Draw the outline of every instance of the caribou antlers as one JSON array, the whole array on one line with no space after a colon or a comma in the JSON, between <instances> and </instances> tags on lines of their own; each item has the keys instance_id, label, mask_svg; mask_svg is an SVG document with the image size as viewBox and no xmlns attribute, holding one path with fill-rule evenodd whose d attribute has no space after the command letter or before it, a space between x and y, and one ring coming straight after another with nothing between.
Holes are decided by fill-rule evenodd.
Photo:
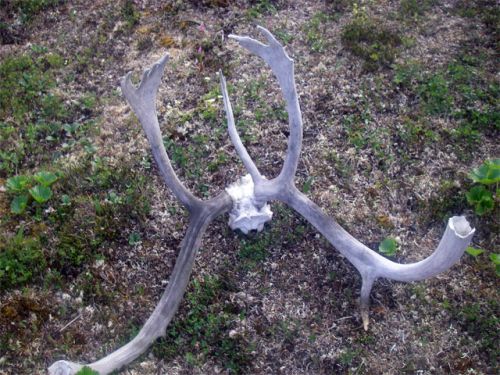
<instances>
[{"instance_id":1,"label":"caribou antlers","mask_svg":"<svg viewBox=\"0 0 500 375\"><path fill-rule=\"evenodd\" d=\"M380 277L407 282L428 278L448 269L459 259L470 242L475 231L464 217L452 217L436 250L428 257L420 262L409 264L400 264L390 261L367 247L353 237L295 187L294 180L300 154L302 139L302 118L294 78L294 65L282 46L267 29L257 27L267 40L268 45L248 37L229 35L246 49L262 58L270 67L277 78L285 100L289 118L290 134L287 152L282 170L278 176L268 181L262 176L246 150L236 130L232 110L227 91L225 79L221 74L221 87L227 118L230 137L238 154L249 174L216 197L206 201L196 198L177 178L164 147L156 113L156 95L168 57L166 55L143 74L139 87L135 88L130 81L130 73L124 77L121 84L123 93L141 123L151 147L154 158L166 183L190 214L189 226L168 285L156 308L139 333L131 342L100 360L87 365L101 374L107 374L128 364L145 351L155 339L164 335L167 327L178 307L188 283L195 256L206 228L217 216L230 211L230 224L233 229L238 228L246 232L253 229L261 230L265 221L270 220L272 215L267 204L268 201L276 200L284 202L293 208L312 224L338 250L356 267L362 278L360 302L364 329L368 328L369 295L374 281ZM49 373L55 375L73 375L84 365L66 361L58 361L49 368Z\"/></svg>"}]
</instances>

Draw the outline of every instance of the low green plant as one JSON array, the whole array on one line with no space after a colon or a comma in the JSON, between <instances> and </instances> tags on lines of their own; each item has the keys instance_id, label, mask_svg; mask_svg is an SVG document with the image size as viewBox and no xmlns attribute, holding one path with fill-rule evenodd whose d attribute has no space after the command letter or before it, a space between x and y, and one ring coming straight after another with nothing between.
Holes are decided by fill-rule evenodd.
<instances>
[{"instance_id":1,"label":"low green plant","mask_svg":"<svg viewBox=\"0 0 500 375\"><path fill-rule=\"evenodd\" d=\"M74 375L99 375L99 372L96 371L87 366L85 366Z\"/></svg>"},{"instance_id":2,"label":"low green plant","mask_svg":"<svg viewBox=\"0 0 500 375\"><path fill-rule=\"evenodd\" d=\"M254 5L246 11L246 17L250 20L255 19L267 14L274 14L278 11L277 10L274 4L269 0L257 0Z\"/></svg>"},{"instance_id":3,"label":"low green plant","mask_svg":"<svg viewBox=\"0 0 500 375\"><path fill-rule=\"evenodd\" d=\"M181 354L191 366L198 366L205 358L210 357L221 362L230 373L242 374L251 362L250 346L242 337L231 338L228 334L232 322L237 319L240 312L236 306L223 304L221 302L222 295L232 288L227 281L217 277L206 276L200 280L193 280L185 298L186 304L186 313L184 318L175 320L168 328L165 338L160 340L153 348L153 352L157 357L169 359Z\"/></svg>"},{"instance_id":4,"label":"low green plant","mask_svg":"<svg viewBox=\"0 0 500 375\"><path fill-rule=\"evenodd\" d=\"M386 237L379 245L379 252L387 256L393 256L396 254L398 247L397 241L393 238L389 237Z\"/></svg>"},{"instance_id":5,"label":"low green plant","mask_svg":"<svg viewBox=\"0 0 500 375\"><path fill-rule=\"evenodd\" d=\"M12 213L19 215L23 214L28 206L30 201L35 201L40 205L45 203L52 198L53 194L51 187L57 180L58 176L52 172L44 171L40 171L32 176L26 175L20 175L9 178L6 183L7 192L13 197L10 206Z\"/></svg>"},{"instance_id":6,"label":"low green plant","mask_svg":"<svg viewBox=\"0 0 500 375\"><path fill-rule=\"evenodd\" d=\"M34 17L42 12L65 2L65 0L6 0L2 2L2 6L5 6L16 10L22 23L27 23L33 20Z\"/></svg>"},{"instance_id":7,"label":"low green plant","mask_svg":"<svg viewBox=\"0 0 500 375\"><path fill-rule=\"evenodd\" d=\"M500 254L496 253L492 253L490 254L489 255L489 259L492 264L495 268L496 275L500 277ZM468 246L470 247L467 247L466 252L475 259L479 259L477 258L484 253L485 253L485 250L472 247Z\"/></svg>"},{"instance_id":8,"label":"low green plant","mask_svg":"<svg viewBox=\"0 0 500 375\"><path fill-rule=\"evenodd\" d=\"M24 233L25 229L22 225L16 235L11 238L7 238L0 236L0 288L5 288L12 287L24 284L28 282L33 278L41 273L46 268L46 261L39 238L35 236L30 236L26 237Z\"/></svg>"},{"instance_id":9,"label":"low green plant","mask_svg":"<svg viewBox=\"0 0 500 375\"><path fill-rule=\"evenodd\" d=\"M405 20L409 18L414 19L418 19L423 16L426 11L428 11L431 6L434 2L434 0L401 0L399 12L400 16L404 17Z\"/></svg>"},{"instance_id":10,"label":"low green plant","mask_svg":"<svg viewBox=\"0 0 500 375\"><path fill-rule=\"evenodd\" d=\"M388 67L393 63L399 47L401 43L401 39L399 35L385 26L381 22L369 18L363 11L359 10L355 12L355 16L353 20L342 29L341 39L344 47L356 56L361 57L364 61L364 68L368 71L374 71L383 67Z\"/></svg>"},{"instance_id":11,"label":"low green plant","mask_svg":"<svg viewBox=\"0 0 500 375\"><path fill-rule=\"evenodd\" d=\"M20 55L8 56L0 62L0 118L0 173L0 177L6 177L26 168L34 168L44 162L52 162L55 157L72 146L91 126L91 120L85 123L73 123L83 109L88 117L90 109L74 104L67 104L61 94L55 92L57 77L64 63L63 57L58 54L48 52L46 48L39 48L34 45L29 52ZM92 101L88 98L84 98L84 102L90 105Z\"/></svg>"},{"instance_id":12,"label":"low green plant","mask_svg":"<svg viewBox=\"0 0 500 375\"><path fill-rule=\"evenodd\" d=\"M468 246L465 251L471 256L475 258L484 253L484 251L485 250L472 247Z\"/></svg>"},{"instance_id":13,"label":"low green plant","mask_svg":"<svg viewBox=\"0 0 500 375\"><path fill-rule=\"evenodd\" d=\"M324 38L327 26L328 28L327 21L331 18L325 12L319 12L314 14L310 20L306 24L304 29L305 29L307 43L309 44L313 52L323 52L328 44L328 40Z\"/></svg>"},{"instance_id":14,"label":"low green plant","mask_svg":"<svg viewBox=\"0 0 500 375\"><path fill-rule=\"evenodd\" d=\"M498 186L500 182L500 159L486 160L482 165L472 170L468 177L478 185L473 186L466 194L468 203L473 206L476 213L481 216L493 211L499 190Z\"/></svg>"},{"instance_id":15,"label":"low green plant","mask_svg":"<svg viewBox=\"0 0 500 375\"><path fill-rule=\"evenodd\" d=\"M128 29L132 28L139 23L140 18L140 14L139 13L135 8L134 1L130 0L124 0L122 4L121 13L123 19Z\"/></svg>"},{"instance_id":16,"label":"low green plant","mask_svg":"<svg viewBox=\"0 0 500 375\"><path fill-rule=\"evenodd\" d=\"M500 254L498 253L491 253L489 257L492 263L494 264L496 271L497 276L500 276Z\"/></svg>"}]
</instances>

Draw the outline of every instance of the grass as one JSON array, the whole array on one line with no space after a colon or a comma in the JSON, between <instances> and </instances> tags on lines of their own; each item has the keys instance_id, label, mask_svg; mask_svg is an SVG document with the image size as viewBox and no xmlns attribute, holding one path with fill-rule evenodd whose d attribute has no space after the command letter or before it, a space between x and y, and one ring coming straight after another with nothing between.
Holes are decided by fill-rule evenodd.
<instances>
[{"instance_id":1,"label":"grass","mask_svg":"<svg viewBox=\"0 0 500 375\"><path fill-rule=\"evenodd\" d=\"M34 280L35 276L41 276L46 267L65 277L76 277L83 269L84 265L94 260L97 255L101 253L102 247L115 242L126 242L128 237L123 231L123 226L128 227L133 223L140 223L148 214L150 209L149 198L151 192L143 175L135 173L127 167L112 168L106 161L98 158L91 158L84 164L61 171L61 177L57 184L53 186L54 196L45 206L44 212L29 210L18 215L11 214L4 219L3 228L13 227L18 218L28 220L35 215L35 222L25 227L19 227L16 235L6 236L0 248L2 277L3 284L9 287L25 284Z\"/></svg>"},{"instance_id":2,"label":"grass","mask_svg":"<svg viewBox=\"0 0 500 375\"><path fill-rule=\"evenodd\" d=\"M57 6L64 3L64 0L4 0L2 4L5 8L18 15L22 23L27 23L33 20L37 15L41 13Z\"/></svg>"},{"instance_id":3,"label":"grass","mask_svg":"<svg viewBox=\"0 0 500 375\"><path fill-rule=\"evenodd\" d=\"M184 356L185 361L192 366L199 366L210 357L219 363L231 374L241 374L245 372L252 360L251 351L251 345L241 336L232 337L228 335L230 329L243 313L237 306L224 303L224 295L232 290L232 286L228 284L229 280L214 276L206 276L200 280L193 280L185 297L187 313L183 319L175 319L168 329L166 337L161 339L153 348L153 353L159 358L170 360L180 355Z\"/></svg>"},{"instance_id":4,"label":"grass","mask_svg":"<svg viewBox=\"0 0 500 375\"><path fill-rule=\"evenodd\" d=\"M0 122L0 177L8 177L18 172L22 169L32 168L39 164L53 160L73 147L86 135L90 133L94 125L93 121L75 122L82 109L75 106L66 104L63 96L55 93L56 79L59 72L64 66L63 58L58 54L50 52L42 47L33 46L31 52L5 58L0 65L0 79L2 83L0 90ZM97 99L91 94L85 94L80 101L84 110L91 114L97 103Z\"/></svg>"},{"instance_id":5,"label":"grass","mask_svg":"<svg viewBox=\"0 0 500 375\"><path fill-rule=\"evenodd\" d=\"M497 329L500 322L499 317L499 305L497 300L486 300L479 303L468 302L464 304L454 304L447 307L451 314L454 321L458 323L459 327L468 334L463 339L472 350L484 352L489 358L493 367L497 366L500 353L499 346L500 342L497 333Z\"/></svg>"},{"instance_id":6,"label":"grass","mask_svg":"<svg viewBox=\"0 0 500 375\"><path fill-rule=\"evenodd\" d=\"M307 43L310 47L313 52L324 52L327 47L329 47L329 42L326 33L328 27L327 23L332 17L327 14L323 12L319 12L314 14L304 27L304 30L306 34L306 39Z\"/></svg>"},{"instance_id":7,"label":"grass","mask_svg":"<svg viewBox=\"0 0 500 375\"><path fill-rule=\"evenodd\" d=\"M357 17L343 28L341 38L344 47L354 55L362 59L364 69L369 72L384 68L390 67L396 56L401 42L401 38L398 33L390 29L377 20L365 17Z\"/></svg>"},{"instance_id":8,"label":"grass","mask_svg":"<svg viewBox=\"0 0 500 375\"><path fill-rule=\"evenodd\" d=\"M0 237L0 287L3 289L11 288L19 285L23 285L41 275L46 266L46 257L42 248L41 241L38 236L25 236L23 226L21 226L15 236L9 239Z\"/></svg>"},{"instance_id":9,"label":"grass","mask_svg":"<svg viewBox=\"0 0 500 375\"><path fill-rule=\"evenodd\" d=\"M459 124L455 129L450 130L452 137L456 139L460 147L466 148L475 145L481 139L481 135L492 136L500 129L500 114L497 109L497 100L500 88L498 83L490 81L488 77L489 73L483 70L480 58L466 54L461 54L446 66L433 72L426 71L420 66L412 62L395 67L394 82L411 96L418 99L418 109L422 116L438 116L452 118Z\"/></svg>"}]
</instances>

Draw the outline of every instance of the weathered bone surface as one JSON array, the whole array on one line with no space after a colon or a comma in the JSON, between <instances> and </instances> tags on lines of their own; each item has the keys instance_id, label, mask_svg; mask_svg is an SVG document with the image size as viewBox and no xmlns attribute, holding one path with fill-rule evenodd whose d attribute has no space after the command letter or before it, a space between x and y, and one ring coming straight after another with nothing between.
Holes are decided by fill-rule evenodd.
<instances>
[{"instance_id":1,"label":"weathered bone surface","mask_svg":"<svg viewBox=\"0 0 500 375\"><path fill-rule=\"evenodd\" d=\"M259 208L254 201L254 184L251 175L249 174L242 177L236 182L225 189L233 201L233 208L229 214L230 217L229 222L230 227L234 230L239 229L246 234L252 230L262 231L264 224L272 219L272 213L269 204L265 204Z\"/></svg>"},{"instance_id":2,"label":"weathered bone surface","mask_svg":"<svg viewBox=\"0 0 500 375\"><path fill-rule=\"evenodd\" d=\"M255 229L260 230L272 214L266 202L276 200L281 201L293 208L313 225L340 252L349 260L360 273L362 280L360 298L361 316L364 328L368 328L369 295L374 281L380 277L407 282L428 278L446 270L459 260L470 242L475 231L463 216L450 217L444 234L436 250L424 260L410 264L398 264L387 259L367 247L357 240L295 187L294 180L300 154L302 139L302 118L295 85L293 62L286 53L283 47L267 29L257 27L267 40L267 45L251 38L231 35L240 45L263 59L270 67L277 78L285 100L289 118L290 134L287 152L281 172L275 179L267 180L262 176L244 146L237 132L224 78L221 73L221 86L231 140L249 175L231 186L215 198L205 201L195 197L177 178L164 147L156 113L156 95L168 57L163 57L152 68L145 71L138 87L132 85L129 73L122 81L123 94L139 119L149 142L154 157L166 184L190 213L190 222L168 285L156 308L139 333L131 342L98 361L87 365L101 374L107 374L128 364L144 352L156 338L164 335L167 327L178 307L188 283L196 253L200 245L202 236L210 222L220 215L230 211L230 226L246 232ZM73 375L84 365L67 361L57 361L49 369L50 375Z\"/></svg>"}]
</instances>

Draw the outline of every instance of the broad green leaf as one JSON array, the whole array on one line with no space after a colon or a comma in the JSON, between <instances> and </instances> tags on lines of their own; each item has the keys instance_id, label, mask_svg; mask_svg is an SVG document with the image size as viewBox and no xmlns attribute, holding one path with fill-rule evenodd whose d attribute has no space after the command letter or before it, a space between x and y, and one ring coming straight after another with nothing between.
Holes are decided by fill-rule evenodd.
<instances>
[{"instance_id":1,"label":"broad green leaf","mask_svg":"<svg viewBox=\"0 0 500 375\"><path fill-rule=\"evenodd\" d=\"M487 185L496 183L500 181L500 159L494 159L490 161L485 161L482 165L477 168L473 169L469 176L473 181L479 183Z\"/></svg>"},{"instance_id":2,"label":"broad green leaf","mask_svg":"<svg viewBox=\"0 0 500 375\"><path fill-rule=\"evenodd\" d=\"M9 192L14 193L20 193L24 191L27 186L29 182L29 178L27 176L19 175L7 179L6 183L6 187Z\"/></svg>"},{"instance_id":3,"label":"broad green leaf","mask_svg":"<svg viewBox=\"0 0 500 375\"><path fill-rule=\"evenodd\" d=\"M471 188L466 194L467 200L469 204L473 204L473 205L483 201L484 200L489 200L493 201L492 193L488 190L482 185L478 185Z\"/></svg>"},{"instance_id":4,"label":"broad green leaf","mask_svg":"<svg viewBox=\"0 0 500 375\"><path fill-rule=\"evenodd\" d=\"M475 208L476 215L477 214L481 216L488 212L492 211L494 207L494 201L492 197L490 196L484 196L481 200L480 202L476 203Z\"/></svg>"},{"instance_id":5,"label":"broad green leaf","mask_svg":"<svg viewBox=\"0 0 500 375\"><path fill-rule=\"evenodd\" d=\"M470 255L474 257L476 257L483 253L484 251L484 250L471 247L467 247L467 249L465 251Z\"/></svg>"},{"instance_id":6,"label":"broad green leaf","mask_svg":"<svg viewBox=\"0 0 500 375\"><path fill-rule=\"evenodd\" d=\"M11 210L12 213L17 214L22 214L25 210L27 206L28 200L28 195L26 194L21 194L23 195L16 196L12 201L10 206Z\"/></svg>"},{"instance_id":7,"label":"broad green leaf","mask_svg":"<svg viewBox=\"0 0 500 375\"><path fill-rule=\"evenodd\" d=\"M49 200L52 196L52 190L48 187L41 185L37 185L29 190L29 192L34 199L39 203L44 203Z\"/></svg>"},{"instance_id":8,"label":"broad green leaf","mask_svg":"<svg viewBox=\"0 0 500 375\"><path fill-rule=\"evenodd\" d=\"M387 256L394 256L397 250L397 243L395 239L388 237L387 237L380 243L379 248L379 252Z\"/></svg>"},{"instance_id":9,"label":"broad green leaf","mask_svg":"<svg viewBox=\"0 0 500 375\"><path fill-rule=\"evenodd\" d=\"M500 265L500 254L496 253L492 253L491 255L490 253L490 257L489 255L491 261L496 265Z\"/></svg>"},{"instance_id":10,"label":"broad green leaf","mask_svg":"<svg viewBox=\"0 0 500 375\"><path fill-rule=\"evenodd\" d=\"M34 175L34 179L40 184L44 186L48 187L58 180L58 178L54 173L45 171L40 171Z\"/></svg>"},{"instance_id":11,"label":"broad green leaf","mask_svg":"<svg viewBox=\"0 0 500 375\"><path fill-rule=\"evenodd\" d=\"M83 368L76 373L76 375L99 375L99 372L95 371L89 367L88 366L84 366Z\"/></svg>"}]
</instances>

